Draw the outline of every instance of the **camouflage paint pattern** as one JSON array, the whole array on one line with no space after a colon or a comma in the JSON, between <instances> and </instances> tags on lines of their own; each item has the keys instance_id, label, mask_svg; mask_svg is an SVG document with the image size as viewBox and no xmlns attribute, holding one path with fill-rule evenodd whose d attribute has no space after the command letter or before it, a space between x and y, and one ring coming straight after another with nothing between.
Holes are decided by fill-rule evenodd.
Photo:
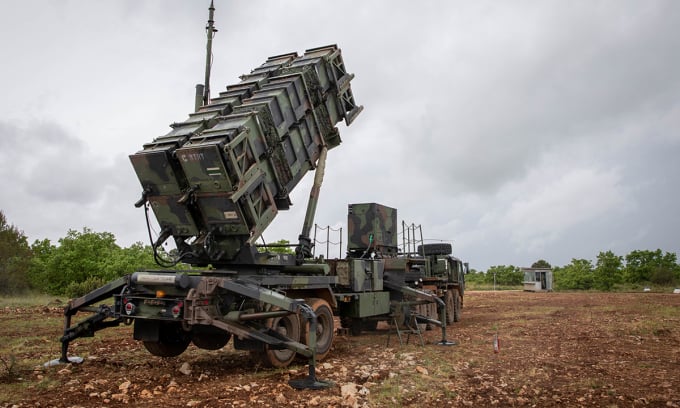
<instances>
[{"instance_id":1,"label":"camouflage paint pattern","mask_svg":"<svg viewBox=\"0 0 680 408\"><path fill-rule=\"evenodd\" d=\"M333 148L341 143L335 124L344 119L348 126L363 107L356 106L349 83L354 76L346 72L340 50L334 45L306 50L304 55L289 53L271 57L256 69L240 77L241 82L230 86L183 122L172 124L172 131L144 145L144 149L129 157L143 188L142 200L150 203L159 224L172 234L180 249L191 253L190 263L221 265L234 259L241 249L254 243L280 210L287 210L291 203L289 195L308 171L314 170L322 148Z\"/></svg>"},{"instance_id":2,"label":"camouflage paint pattern","mask_svg":"<svg viewBox=\"0 0 680 408\"><path fill-rule=\"evenodd\" d=\"M348 205L348 251L354 255L360 257L364 251L366 256L374 252L384 255L396 255L397 251L397 209L374 203L362 203Z\"/></svg>"}]
</instances>

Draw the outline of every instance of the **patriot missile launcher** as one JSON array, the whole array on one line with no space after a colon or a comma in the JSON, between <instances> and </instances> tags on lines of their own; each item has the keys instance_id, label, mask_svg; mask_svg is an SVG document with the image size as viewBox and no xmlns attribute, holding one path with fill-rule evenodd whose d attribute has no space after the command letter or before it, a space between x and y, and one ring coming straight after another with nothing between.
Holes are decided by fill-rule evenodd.
<instances>
[{"instance_id":1,"label":"patriot missile launcher","mask_svg":"<svg viewBox=\"0 0 680 408\"><path fill-rule=\"evenodd\" d=\"M339 47L331 45L271 57L215 97L209 98L209 67L207 63L205 84L197 87L195 110L186 120L172 124L169 132L148 142L129 158L140 182L142 193L135 206L144 208L150 240L158 263L166 269L135 271L70 302L66 308L60 363L79 360L68 356L69 343L78 337L90 337L100 330L122 324L133 325L133 336L153 355L170 358L182 354L190 344L205 350L219 350L232 340L235 349L247 351L266 366L286 367L298 356L308 359L309 373L305 378L291 380L292 387L318 389L330 384L316 378L315 365L330 353L336 331L335 316L354 334L373 327L380 320L392 323L398 335L404 328L419 334L419 324L440 325L443 345L454 344L446 339L446 327L461 310L466 265L450 255L451 244L422 244L417 248L397 247L397 210L374 203L349 205L348 218L350 239L347 258L331 260L313 257L311 233L328 153L342 142L336 125L343 120L349 126L363 109L355 103L350 83L354 76L347 72ZM304 220L294 254L269 252L255 243L276 216L291 205L290 194L306 174L315 172ZM172 258L161 248L171 238L177 250ZM214 28L212 4L208 30L208 57ZM151 212L161 228L157 238L152 239ZM72 319L79 312L93 313L73 325ZM98 304L113 297L112 305ZM192 268L169 269L188 265Z\"/></svg>"}]
</instances>

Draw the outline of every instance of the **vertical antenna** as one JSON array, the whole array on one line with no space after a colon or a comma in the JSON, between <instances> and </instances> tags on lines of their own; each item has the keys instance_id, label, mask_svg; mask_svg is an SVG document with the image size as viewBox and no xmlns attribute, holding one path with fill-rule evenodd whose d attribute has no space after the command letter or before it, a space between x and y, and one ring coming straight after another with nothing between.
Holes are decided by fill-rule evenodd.
<instances>
[{"instance_id":1,"label":"vertical antenna","mask_svg":"<svg viewBox=\"0 0 680 408\"><path fill-rule=\"evenodd\" d=\"M206 55L206 62L205 77L203 93L203 105L208 105L210 98L210 74L212 62L212 40L215 34L218 30L214 26L214 13L215 9L214 4L214 0L212 0L209 9L209 14L208 23L206 27L207 38Z\"/></svg>"}]
</instances>

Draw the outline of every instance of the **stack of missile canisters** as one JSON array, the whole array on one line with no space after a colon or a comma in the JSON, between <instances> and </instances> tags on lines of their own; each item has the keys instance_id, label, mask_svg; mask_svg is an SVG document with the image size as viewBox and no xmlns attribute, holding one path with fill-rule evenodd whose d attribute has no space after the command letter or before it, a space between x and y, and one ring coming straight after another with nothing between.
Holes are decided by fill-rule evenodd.
<instances>
[{"instance_id":1,"label":"stack of missile canisters","mask_svg":"<svg viewBox=\"0 0 680 408\"><path fill-rule=\"evenodd\" d=\"M313 169L323 147L332 148L341 143L336 124L343 118L348 126L361 110L354 102L350 84L353 75L346 72L340 50L334 45L307 50L302 57L295 53L273 56L249 74L241 76L241 82L231 85L183 122L171 124L171 132L144 145L142 150L129 156L143 189L143 199L149 203L162 230L175 238L175 242L187 242L196 247L209 248L208 261L228 260L233 257L245 243L253 243L274 218L278 211L288 209L291 203L288 195L307 172Z\"/></svg>"}]
</instances>

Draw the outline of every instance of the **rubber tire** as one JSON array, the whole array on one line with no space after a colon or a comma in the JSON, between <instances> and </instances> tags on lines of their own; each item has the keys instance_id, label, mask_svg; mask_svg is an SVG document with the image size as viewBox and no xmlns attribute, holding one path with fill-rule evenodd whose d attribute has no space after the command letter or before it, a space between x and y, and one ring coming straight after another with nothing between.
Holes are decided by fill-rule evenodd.
<instances>
[{"instance_id":1,"label":"rubber tire","mask_svg":"<svg viewBox=\"0 0 680 408\"><path fill-rule=\"evenodd\" d=\"M328 302L320 298L311 298L306 301L317 316L317 334L316 332L317 341L316 360L321 361L327 356L331 349L334 339L335 332L334 321L332 310ZM307 322L302 323L302 333L301 338L306 345L309 345L309 328L310 324Z\"/></svg>"},{"instance_id":2,"label":"rubber tire","mask_svg":"<svg viewBox=\"0 0 680 408\"><path fill-rule=\"evenodd\" d=\"M454 313L454 321L458 323L461 319L462 307L461 297L458 291L459 290L454 290L454 302L455 306Z\"/></svg>"},{"instance_id":3,"label":"rubber tire","mask_svg":"<svg viewBox=\"0 0 680 408\"><path fill-rule=\"evenodd\" d=\"M183 330L180 324L173 323L163 324L159 329L159 341L143 341L143 345L152 355L160 357L174 357L183 353L187 348L191 341L191 337L189 333Z\"/></svg>"},{"instance_id":4,"label":"rubber tire","mask_svg":"<svg viewBox=\"0 0 680 408\"><path fill-rule=\"evenodd\" d=\"M231 333L212 327L193 327L192 343L198 348L206 350L218 350L224 347L228 343L231 338Z\"/></svg>"},{"instance_id":5,"label":"rubber tire","mask_svg":"<svg viewBox=\"0 0 680 408\"><path fill-rule=\"evenodd\" d=\"M268 345L264 344L264 351L256 352L255 353L264 366L276 368L285 368L293 361L296 355L295 351L288 349L273 349ZM299 318L297 314L290 314L286 316L268 319L265 324L268 327L275 330L294 341L300 341L301 337L301 327Z\"/></svg>"},{"instance_id":6,"label":"rubber tire","mask_svg":"<svg viewBox=\"0 0 680 408\"><path fill-rule=\"evenodd\" d=\"M417 249L418 254L426 256L433 255L448 255L452 253L452 245L449 243L433 243L429 244L419 245Z\"/></svg>"},{"instance_id":7,"label":"rubber tire","mask_svg":"<svg viewBox=\"0 0 680 408\"><path fill-rule=\"evenodd\" d=\"M444 301L446 305L446 322L448 326L454 323L456 310L454 290L449 288L446 292Z\"/></svg>"}]
</instances>

